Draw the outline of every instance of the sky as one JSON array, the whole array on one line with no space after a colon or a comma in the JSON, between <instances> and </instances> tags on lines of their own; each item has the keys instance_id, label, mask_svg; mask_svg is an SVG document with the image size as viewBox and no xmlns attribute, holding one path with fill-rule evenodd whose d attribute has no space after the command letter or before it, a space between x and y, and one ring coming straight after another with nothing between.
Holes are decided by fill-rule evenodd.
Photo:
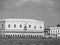
<instances>
[{"instance_id":1,"label":"sky","mask_svg":"<svg viewBox=\"0 0 60 45\"><path fill-rule=\"evenodd\" d=\"M60 0L0 0L0 19L7 18L25 18L29 19L32 18L30 19L43 20L44 21L45 27L50 26L52 26L58 24L59 21L60 23Z\"/></svg>"}]
</instances>

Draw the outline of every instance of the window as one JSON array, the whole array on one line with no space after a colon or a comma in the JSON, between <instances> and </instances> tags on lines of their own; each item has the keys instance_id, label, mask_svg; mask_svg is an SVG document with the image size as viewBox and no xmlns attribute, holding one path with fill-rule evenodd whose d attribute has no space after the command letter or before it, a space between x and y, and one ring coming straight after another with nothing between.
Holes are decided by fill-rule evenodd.
<instances>
[{"instance_id":1,"label":"window","mask_svg":"<svg viewBox=\"0 0 60 45\"><path fill-rule=\"evenodd\" d=\"M24 29L25 30L27 30L27 26L25 24Z\"/></svg>"},{"instance_id":2,"label":"window","mask_svg":"<svg viewBox=\"0 0 60 45\"><path fill-rule=\"evenodd\" d=\"M8 24L8 28L10 28L10 24Z\"/></svg>"},{"instance_id":3,"label":"window","mask_svg":"<svg viewBox=\"0 0 60 45\"><path fill-rule=\"evenodd\" d=\"M42 29L41 25L40 28L41 29Z\"/></svg>"},{"instance_id":4,"label":"window","mask_svg":"<svg viewBox=\"0 0 60 45\"><path fill-rule=\"evenodd\" d=\"M51 32L52 34L52 29Z\"/></svg>"},{"instance_id":5,"label":"window","mask_svg":"<svg viewBox=\"0 0 60 45\"><path fill-rule=\"evenodd\" d=\"M16 24L14 24L14 28L16 28Z\"/></svg>"},{"instance_id":6,"label":"window","mask_svg":"<svg viewBox=\"0 0 60 45\"><path fill-rule=\"evenodd\" d=\"M57 29L56 32L57 34Z\"/></svg>"},{"instance_id":7,"label":"window","mask_svg":"<svg viewBox=\"0 0 60 45\"><path fill-rule=\"evenodd\" d=\"M20 25L20 29L22 27L21 23Z\"/></svg>"},{"instance_id":8,"label":"window","mask_svg":"<svg viewBox=\"0 0 60 45\"><path fill-rule=\"evenodd\" d=\"M29 25L29 28L31 28L31 25Z\"/></svg>"},{"instance_id":9,"label":"window","mask_svg":"<svg viewBox=\"0 0 60 45\"><path fill-rule=\"evenodd\" d=\"M58 32L59 34L59 29Z\"/></svg>"},{"instance_id":10,"label":"window","mask_svg":"<svg viewBox=\"0 0 60 45\"><path fill-rule=\"evenodd\" d=\"M2 25L2 29L4 27L3 23Z\"/></svg>"},{"instance_id":11,"label":"window","mask_svg":"<svg viewBox=\"0 0 60 45\"><path fill-rule=\"evenodd\" d=\"M34 29L36 29L36 26L34 26Z\"/></svg>"}]
</instances>

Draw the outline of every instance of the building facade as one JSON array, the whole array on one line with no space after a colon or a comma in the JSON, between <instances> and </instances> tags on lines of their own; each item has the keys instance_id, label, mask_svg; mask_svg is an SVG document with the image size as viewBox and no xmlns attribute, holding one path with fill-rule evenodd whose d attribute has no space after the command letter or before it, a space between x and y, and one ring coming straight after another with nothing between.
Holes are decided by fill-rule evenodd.
<instances>
[{"instance_id":1,"label":"building facade","mask_svg":"<svg viewBox=\"0 0 60 45\"><path fill-rule=\"evenodd\" d=\"M50 27L50 36L55 37L60 37L60 27L58 27L54 26L56 27Z\"/></svg>"},{"instance_id":2,"label":"building facade","mask_svg":"<svg viewBox=\"0 0 60 45\"><path fill-rule=\"evenodd\" d=\"M44 36L44 22L42 21L40 21L32 19L3 19L4 23L3 25L4 27L3 31L3 35L13 35L11 36L16 35L39 35Z\"/></svg>"},{"instance_id":3,"label":"building facade","mask_svg":"<svg viewBox=\"0 0 60 45\"><path fill-rule=\"evenodd\" d=\"M49 28L45 28L44 31L44 37L48 37L46 38L50 37L50 29Z\"/></svg>"}]
</instances>

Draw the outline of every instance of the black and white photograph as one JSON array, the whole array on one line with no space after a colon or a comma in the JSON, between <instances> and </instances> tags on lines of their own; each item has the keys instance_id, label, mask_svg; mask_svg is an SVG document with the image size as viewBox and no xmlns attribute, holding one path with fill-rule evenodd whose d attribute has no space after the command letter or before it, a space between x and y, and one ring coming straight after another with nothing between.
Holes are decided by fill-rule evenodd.
<instances>
[{"instance_id":1,"label":"black and white photograph","mask_svg":"<svg viewBox=\"0 0 60 45\"><path fill-rule=\"evenodd\" d=\"M60 0L0 0L0 45L60 45Z\"/></svg>"}]
</instances>

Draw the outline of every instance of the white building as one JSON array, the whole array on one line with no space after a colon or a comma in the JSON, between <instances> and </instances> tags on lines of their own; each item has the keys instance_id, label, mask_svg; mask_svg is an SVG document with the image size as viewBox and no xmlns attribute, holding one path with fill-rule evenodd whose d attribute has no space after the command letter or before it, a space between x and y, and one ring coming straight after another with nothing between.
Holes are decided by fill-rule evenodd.
<instances>
[{"instance_id":1,"label":"white building","mask_svg":"<svg viewBox=\"0 0 60 45\"><path fill-rule=\"evenodd\" d=\"M55 27L57 26L53 27L50 27L50 36L55 37L59 37L60 35L60 27Z\"/></svg>"},{"instance_id":2,"label":"white building","mask_svg":"<svg viewBox=\"0 0 60 45\"><path fill-rule=\"evenodd\" d=\"M5 22L5 26L4 24L5 29L2 31L4 31L4 35L39 35L44 36L44 22L42 21L40 21L32 19L17 19L13 18L15 19L3 19Z\"/></svg>"}]
</instances>

